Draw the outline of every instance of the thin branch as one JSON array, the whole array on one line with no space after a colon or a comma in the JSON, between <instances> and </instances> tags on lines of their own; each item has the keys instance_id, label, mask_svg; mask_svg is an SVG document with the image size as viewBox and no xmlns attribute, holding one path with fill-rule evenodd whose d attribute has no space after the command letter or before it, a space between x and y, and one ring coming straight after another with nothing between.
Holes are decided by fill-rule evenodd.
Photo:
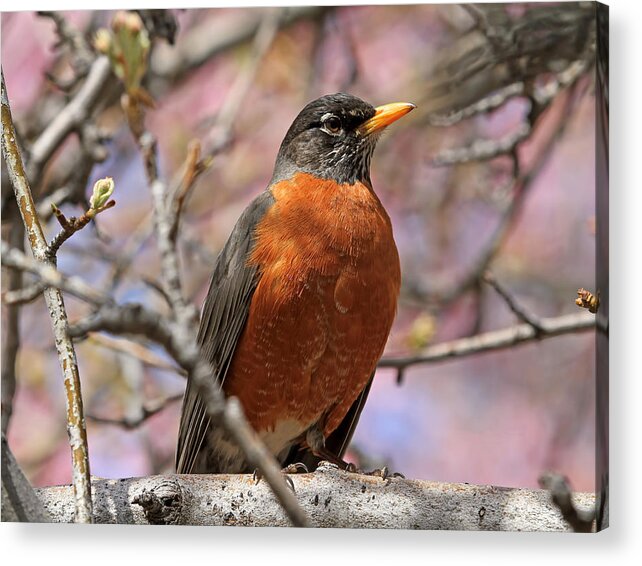
<instances>
[{"instance_id":1,"label":"thin branch","mask_svg":"<svg viewBox=\"0 0 642 566\"><path fill-rule=\"evenodd\" d=\"M54 152L71 132L79 128L91 114L98 103L111 75L111 67L108 58L100 55L92 64L87 77L82 86L66 106L56 116L31 147L29 155L29 162L27 170L27 176L32 185L38 185L44 166Z\"/></svg>"},{"instance_id":2,"label":"thin branch","mask_svg":"<svg viewBox=\"0 0 642 566\"><path fill-rule=\"evenodd\" d=\"M152 74L159 78L173 82L217 55L248 41L255 36L263 17L263 10L247 10L237 16L206 21L190 30L182 38L178 45L170 49L158 49L152 57L151 66ZM289 7L280 23L283 28L301 20L317 20L332 8L307 6L305 7Z\"/></svg>"},{"instance_id":3,"label":"thin branch","mask_svg":"<svg viewBox=\"0 0 642 566\"><path fill-rule=\"evenodd\" d=\"M33 302L41 296L46 286L40 282L37 282L26 287L22 287L8 290L2 294L2 303L8 306L21 305ZM22 273L23 270L15 269L11 273Z\"/></svg>"},{"instance_id":4,"label":"thin branch","mask_svg":"<svg viewBox=\"0 0 642 566\"><path fill-rule=\"evenodd\" d=\"M41 199L37 204L37 212L42 221L45 223L49 220L54 213L53 211L64 203L68 201L76 194L73 187L69 184L65 184L52 192L52 193Z\"/></svg>"},{"instance_id":5,"label":"thin branch","mask_svg":"<svg viewBox=\"0 0 642 566\"><path fill-rule=\"evenodd\" d=\"M233 125L263 60L275 37L280 25L287 17L288 9L280 8L272 8L262 17L254 38L250 55L245 69L237 77L225 99L223 105L216 118L216 125L222 129L229 137ZM225 143L225 135L223 140L212 147L205 146L206 153L216 150L220 143Z\"/></svg>"},{"instance_id":6,"label":"thin branch","mask_svg":"<svg viewBox=\"0 0 642 566\"><path fill-rule=\"evenodd\" d=\"M183 173L177 188L172 193L176 195L174 201L175 212L170 232L170 238L175 242L177 238L180 220L185 203L193 188L196 180L201 173L207 168L201 158L201 143L197 140L193 140L189 144L186 158L183 167Z\"/></svg>"},{"instance_id":7,"label":"thin branch","mask_svg":"<svg viewBox=\"0 0 642 566\"><path fill-rule=\"evenodd\" d=\"M475 4L469 3L464 3L460 5L469 15L473 19L475 27L488 36L488 31L490 26L487 15L483 8Z\"/></svg>"},{"instance_id":8,"label":"thin branch","mask_svg":"<svg viewBox=\"0 0 642 566\"><path fill-rule=\"evenodd\" d=\"M523 82L518 82L507 86L479 100L468 106L458 110L453 110L444 114L437 113L429 115L428 120L431 125L441 127L446 127L454 125L468 118L481 114L489 113L499 108L512 98L523 95L525 88Z\"/></svg>"},{"instance_id":9,"label":"thin branch","mask_svg":"<svg viewBox=\"0 0 642 566\"><path fill-rule=\"evenodd\" d=\"M439 167L471 162L491 160L500 156L514 154L520 144L531 137L536 120L551 104L560 92L572 85L587 71L589 64L585 59L571 64L546 85L536 89L531 85L520 82L509 86L463 109L444 115L429 115L429 121L435 126L449 126L469 117L498 108L511 98L517 96L525 96L531 101L531 108L526 121L520 124L514 131L499 139L478 139L468 146L440 151L431 161L432 165Z\"/></svg>"},{"instance_id":10,"label":"thin branch","mask_svg":"<svg viewBox=\"0 0 642 566\"><path fill-rule=\"evenodd\" d=\"M540 335L543 330L540 320L537 316L529 312L521 305L517 301L513 296L503 285L499 283L490 271L486 271L482 277L482 280L494 288L496 292L500 295L512 312L522 321L532 326L536 333Z\"/></svg>"},{"instance_id":11,"label":"thin branch","mask_svg":"<svg viewBox=\"0 0 642 566\"><path fill-rule=\"evenodd\" d=\"M1 259L2 265L15 269L32 273L43 284L49 289L63 290L84 301L97 306L114 303L110 297L99 292L76 276L68 276L57 270L52 264L30 258L16 248L12 248L3 240L1 246Z\"/></svg>"},{"instance_id":12,"label":"thin branch","mask_svg":"<svg viewBox=\"0 0 642 566\"><path fill-rule=\"evenodd\" d=\"M109 272L105 277L103 285L110 294L114 293L136 256L153 231L152 214L149 210L140 219L138 224L129 235L127 240L113 263Z\"/></svg>"},{"instance_id":13,"label":"thin branch","mask_svg":"<svg viewBox=\"0 0 642 566\"><path fill-rule=\"evenodd\" d=\"M50 315L58 357L62 368L66 394L68 435L72 454L73 483L75 492L76 522L92 523L92 507L88 447L83 410L80 379L74 347L68 332L68 321L61 290L49 286L44 292L45 299ZM43 268L52 268L47 254L48 246L39 221L20 151L18 147L4 77L2 73L2 152L7 170L35 259L43 264ZM5 262L4 244L1 261Z\"/></svg>"},{"instance_id":14,"label":"thin branch","mask_svg":"<svg viewBox=\"0 0 642 566\"><path fill-rule=\"evenodd\" d=\"M184 394L178 394L162 399L150 402L142 407L140 416L135 419L117 419L102 417L96 415L88 414L87 418L97 423L118 426L128 430L133 430L139 427L151 417L157 414L175 402L182 400Z\"/></svg>"},{"instance_id":15,"label":"thin branch","mask_svg":"<svg viewBox=\"0 0 642 566\"><path fill-rule=\"evenodd\" d=\"M467 10L477 24L443 52L436 63L430 88L426 91L425 104L442 112L461 109L511 84L518 82L536 82L540 77L545 78L568 63L582 59L591 63L595 60L595 10L589 5L565 4L557 6L529 7L520 18L511 18L502 5L487 4L472 7L468 4Z\"/></svg>"},{"instance_id":16,"label":"thin branch","mask_svg":"<svg viewBox=\"0 0 642 566\"><path fill-rule=\"evenodd\" d=\"M2 296L6 306L6 322L3 326L3 330L1 382L1 430L3 435L7 432L13 409L13 401L16 389L16 370L17 358L20 346L20 329L19 325L20 315L19 303L9 303L5 301L6 295L10 293L16 293L21 289L23 282L23 276L21 271L15 270L8 275L8 291ZM14 221L10 229L9 238L11 243L19 250L24 250L24 229L21 222Z\"/></svg>"},{"instance_id":17,"label":"thin branch","mask_svg":"<svg viewBox=\"0 0 642 566\"><path fill-rule=\"evenodd\" d=\"M195 140L190 143L180 180L170 191L173 209L171 213L174 221L170 231L170 239L175 242L177 237L183 207L189 196L196 180L210 165L214 157L229 146L233 140L234 125L237 118L262 62L272 44L284 15L287 10L283 8L273 8L262 19L254 38L250 55L244 69L237 77L227 94L211 128L211 133L205 145L205 154L201 157L201 143Z\"/></svg>"},{"instance_id":18,"label":"thin branch","mask_svg":"<svg viewBox=\"0 0 642 566\"><path fill-rule=\"evenodd\" d=\"M572 527L573 531L585 533L594 531L595 510L591 511L579 510L575 505L572 498L572 494L566 477L553 473L545 473L539 479L539 483L542 488L549 490L552 501L557 506L566 522Z\"/></svg>"},{"instance_id":19,"label":"thin branch","mask_svg":"<svg viewBox=\"0 0 642 566\"><path fill-rule=\"evenodd\" d=\"M67 44L72 55L72 65L76 73L76 75L68 87L74 86L78 80L85 77L88 71L94 56L93 52L82 33L71 25L60 13L52 11L39 11L38 15L52 20L56 28L56 32L59 38L56 48Z\"/></svg>"},{"instance_id":20,"label":"thin branch","mask_svg":"<svg viewBox=\"0 0 642 566\"><path fill-rule=\"evenodd\" d=\"M541 329L538 333L530 323L517 325L500 330L487 332L470 337L458 339L430 346L418 354L405 357L385 357L380 360L378 367L383 368L392 368L404 370L411 366L438 362L451 359L459 359L467 356L510 348L518 345L563 335L584 332L596 329L595 318L584 313L579 313L549 318L541 318L540 323Z\"/></svg>"},{"instance_id":21,"label":"thin branch","mask_svg":"<svg viewBox=\"0 0 642 566\"><path fill-rule=\"evenodd\" d=\"M534 159L528 171L521 172L518 162L514 162L513 170L517 175L511 183L510 192L514 195L502 214L499 222L488 242L467 272L457 283L445 285L443 290L433 290L424 288L420 282L406 281L403 290L406 297L425 303L433 303L446 304L455 300L475 286L499 251L519 215L525 198L542 168L546 165L556 143L562 136L569 119L569 113L572 107L574 96L573 86L566 93L566 97L559 112L558 122L547 140L541 145L542 149Z\"/></svg>"},{"instance_id":22,"label":"thin branch","mask_svg":"<svg viewBox=\"0 0 642 566\"><path fill-rule=\"evenodd\" d=\"M55 206L54 213L63 228L52 240L49 245L47 252L48 257L53 260L62 244L66 241L74 234L79 231L95 218L98 213L113 207L117 203L113 200L111 200L103 206L95 209L91 208L82 214L79 218L73 217L67 219L59 209Z\"/></svg>"},{"instance_id":23,"label":"thin branch","mask_svg":"<svg viewBox=\"0 0 642 566\"><path fill-rule=\"evenodd\" d=\"M128 340L117 339L98 333L93 333L89 339L92 342L102 347L127 354L137 359L147 365L161 369L171 371L184 376L188 375L184 369L169 362L157 354L152 350L139 343Z\"/></svg>"},{"instance_id":24,"label":"thin branch","mask_svg":"<svg viewBox=\"0 0 642 566\"><path fill-rule=\"evenodd\" d=\"M527 123L523 123L513 132L499 139L477 139L470 145L465 147L452 149L443 150L431 160L431 164L437 167L451 165L473 161L481 161L490 160L503 155L510 155L515 151L519 144L530 137L531 133L531 126Z\"/></svg>"},{"instance_id":25,"label":"thin branch","mask_svg":"<svg viewBox=\"0 0 642 566\"><path fill-rule=\"evenodd\" d=\"M1 498L2 502L1 509L1 521L6 522L30 522L39 523L52 522L52 517L44 508L43 503L36 493L31 485L24 475L8 445L4 431L1 436ZM69 511L73 513L72 497L69 497Z\"/></svg>"},{"instance_id":26,"label":"thin branch","mask_svg":"<svg viewBox=\"0 0 642 566\"><path fill-rule=\"evenodd\" d=\"M309 520L287 484L274 457L245 419L240 404L234 399L226 400L222 392L211 380L212 368L202 357L197 340L197 328L198 316L196 308L183 297L176 243L172 238L172 227L175 223L173 216L177 211L170 201L166 185L160 180L156 154L156 140L149 131L138 132L138 126L144 128L144 113L136 124L130 123L130 128L141 150L152 198L152 212L161 264L161 282L171 306L172 318L165 325L164 332L169 332L169 336L163 336L168 352L187 370L203 401L207 415L213 422L223 426L242 450L249 464L259 470L295 526L310 526ZM154 329L152 336L159 335L160 329ZM131 325L126 325L125 332L131 332ZM104 308L93 318L98 320Z\"/></svg>"}]
</instances>

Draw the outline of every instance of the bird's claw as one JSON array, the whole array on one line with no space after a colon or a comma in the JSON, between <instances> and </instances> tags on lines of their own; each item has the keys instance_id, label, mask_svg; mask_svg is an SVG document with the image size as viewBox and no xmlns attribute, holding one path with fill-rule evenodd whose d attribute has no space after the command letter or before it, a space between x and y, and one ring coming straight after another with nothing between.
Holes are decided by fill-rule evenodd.
<instances>
[{"instance_id":1,"label":"bird's claw","mask_svg":"<svg viewBox=\"0 0 642 566\"><path fill-rule=\"evenodd\" d=\"M309 471L306 465L300 462L290 464L282 469L282 473L287 474L296 474L303 473L307 474Z\"/></svg>"},{"instance_id":2,"label":"bird's claw","mask_svg":"<svg viewBox=\"0 0 642 566\"><path fill-rule=\"evenodd\" d=\"M391 473L387 466L383 466L382 468L378 468L368 472L358 469L354 464L350 463L344 468L347 472L370 476L379 477L383 480L389 480L393 478L400 478L405 479L405 476L403 474L396 472Z\"/></svg>"},{"instance_id":3,"label":"bird's claw","mask_svg":"<svg viewBox=\"0 0 642 566\"><path fill-rule=\"evenodd\" d=\"M290 489L295 493L295 488L293 480L289 477L288 473L298 473L296 472L288 471L289 466L281 470L283 478ZM259 484L263 478L262 472L257 468L253 472L252 477L255 485ZM304 466L307 474L307 468L301 463L300 466ZM300 464L296 464L293 466L296 466Z\"/></svg>"},{"instance_id":4,"label":"bird's claw","mask_svg":"<svg viewBox=\"0 0 642 566\"><path fill-rule=\"evenodd\" d=\"M405 479L405 476L403 474L396 472L391 473L387 466L384 466L380 469L376 469L366 474L367 475L376 476L381 477L382 480L386 480L394 478L400 478Z\"/></svg>"},{"instance_id":5,"label":"bird's claw","mask_svg":"<svg viewBox=\"0 0 642 566\"><path fill-rule=\"evenodd\" d=\"M372 476L377 476L384 480L395 478L405 478L406 476L397 472L392 472L392 474L386 465L382 468L378 468L368 473L367 475Z\"/></svg>"}]
</instances>

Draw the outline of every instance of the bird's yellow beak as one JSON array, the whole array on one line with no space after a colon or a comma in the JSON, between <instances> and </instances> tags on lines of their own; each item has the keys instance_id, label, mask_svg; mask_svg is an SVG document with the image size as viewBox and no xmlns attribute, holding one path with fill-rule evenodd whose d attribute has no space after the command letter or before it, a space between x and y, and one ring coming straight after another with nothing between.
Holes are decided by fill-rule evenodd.
<instances>
[{"instance_id":1,"label":"bird's yellow beak","mask_svg":"<svg viewBox=\"0 0 642 566\"><path fill-rule=\"evenodd\" d=\"M416 107L413 103L391 103L375 108L375 115L360 126L357 131L363 135L368 135L381 130L405 115Z\"/></svg>"}]
</instances>

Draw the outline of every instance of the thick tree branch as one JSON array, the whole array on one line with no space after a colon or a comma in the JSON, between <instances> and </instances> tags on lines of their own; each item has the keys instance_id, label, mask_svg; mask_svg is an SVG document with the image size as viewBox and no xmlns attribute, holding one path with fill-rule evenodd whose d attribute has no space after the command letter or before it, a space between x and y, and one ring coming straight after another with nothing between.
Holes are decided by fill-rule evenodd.
<instances>
[{"instance_id":1,"label":"thick tree branch","mask_svg":"<svg viewBox=\"0 0 642 566\"><path fill-rule=\"evenodd\" d=\"M56 348L63 373L66 396L68 433L72 455L73 480L75 499L75 521L80 522L92 522L92 510L88 448L82 401L80 380L74 347L68 332L68 320L61 291L54 287L47 287L44 294L51 320ZM2 73L2 152L18 205L34 256L37 261L50 264L51 260L47 255L48 246L39 221L20 151L18 147L4 77ZM2 258L4 262L4 252Z\"/></svg>"},{"instance_id":2,"label":"thick tree branch","mask_svg":"<svg viewBox=\"0 0 642 566\"><path fill-rule=\"evenodd\" d=\"M450 484L395 478L390 480L344 472L324 462L315 473L291 475L297 499L316 527L339 528L442 529L504 531L568 531L569 527L545 490L518 489L462 484ZM250 475L165 475L121 480L95 480L93 484L97 521L103 523L265 526L290 526L288 518L266 485L261 481L257 486ZM71 517L68 486L40 488L38 494L56 522L68 522ZM594 504L594 494L576 493L573 498L576 505L589 510Z\"/></svg>"}]
</instances>

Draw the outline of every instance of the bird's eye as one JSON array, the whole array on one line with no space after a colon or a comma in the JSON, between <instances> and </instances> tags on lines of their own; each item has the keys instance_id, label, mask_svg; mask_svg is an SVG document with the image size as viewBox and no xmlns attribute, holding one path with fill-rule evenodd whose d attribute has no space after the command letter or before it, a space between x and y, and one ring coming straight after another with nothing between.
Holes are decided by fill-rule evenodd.
<instances>
[{"instance_id":1,"label":"bird's eye","mask_svg":"<svg viewBox=\"0 0 642 566\"><path fill-rule=\"evenodd\" d=\"M342 127L341 120L337 116L331 115L323 120L323 125L324 129L330 133L335 134L339 133Z\"/></svg>"}]
</instances>

